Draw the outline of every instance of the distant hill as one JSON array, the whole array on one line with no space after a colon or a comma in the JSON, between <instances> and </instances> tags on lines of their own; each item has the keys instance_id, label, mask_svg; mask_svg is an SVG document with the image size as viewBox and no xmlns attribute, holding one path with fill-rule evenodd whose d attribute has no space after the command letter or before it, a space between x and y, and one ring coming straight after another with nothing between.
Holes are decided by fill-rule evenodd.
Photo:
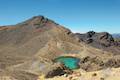
<instances>
[{"instance_id":1,"label":"distant hill","mask_svg":"<svg viewBox=\"0 0 120 80\"><path fill-rule=\"evenodd\" d=\"M112 34L112 36L113 36L115 40L120 42L120 33L115 33L117 34Z\"/></svg>"},{"instance_id":2,"label":"distant hill","mask_svg":"<svg viewBox=\"0 0 120 80\"><path fill-rule=\"evenodd\" d=\"M113 34L111 35L115 38L120 38L120 33L115 33L117 34Z\"/></svg>"}]
</instances>

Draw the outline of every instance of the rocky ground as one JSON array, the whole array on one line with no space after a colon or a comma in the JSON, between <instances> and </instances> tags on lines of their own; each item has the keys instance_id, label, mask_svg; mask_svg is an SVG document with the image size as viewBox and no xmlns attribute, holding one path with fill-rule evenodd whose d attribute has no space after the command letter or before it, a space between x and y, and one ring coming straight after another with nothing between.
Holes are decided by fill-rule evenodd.
<instances>
[{"instance_id":1,"label":"rocky ground","mask_svg":"<svg viewBox=\"0 0 120 80\"><path fill-rule=\"evenodd\" d=\"M45 79L40 76L39 75L39 79L37 80L120 80L120 76L119 78L120 74L120 68L109 68L107 69L106 69L98 71L88 72L80 70L75 71L74 73L70 75L66 75L66 74L62 76L58 76L50 79Z\"/></svg>"}]
</instances>

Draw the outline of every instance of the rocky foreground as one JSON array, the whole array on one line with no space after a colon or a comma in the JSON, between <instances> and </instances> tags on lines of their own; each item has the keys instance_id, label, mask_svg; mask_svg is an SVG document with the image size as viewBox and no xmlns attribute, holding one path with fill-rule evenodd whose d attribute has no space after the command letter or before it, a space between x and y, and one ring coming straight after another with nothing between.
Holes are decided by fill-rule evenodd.
<instances>
[{"instance_id":1,"label":"rocky foreground","mask_svg":"<svg viewBox=\"0 0 120 80\"><path fill-rule=\"evenodd\" d=\"M110 68L102 70L99 71L87 72L79 69L79 70L74 71L74 73L70 75L65 74L61 76L57 76L53 78L50 78L46 79L44 75L37 75L39 76L35 78L37 79L28 79L31 80L120 80L120 68ZM15 77L8 76L2 75L4 76L0 76L0 80L19 80L14 78ZM23 80L25 79L20 79Z\"/></svg>"},{"instance_id":2,"label":"rocky foreground","mask_svg":"<svg viewBox=\"0 0 120 80\"><path fill-rule=\"evenodd\" d=\"M48 79L44 79L43 76L39 76L39 79L37 80L120 80L120 68L109 68L107 69L106 69L98 71L88 72L80 70L75 71L74 73L70 75L66 75L66 74L62 76L58 76L53 78Z\"/></svg>"}]
</instances>

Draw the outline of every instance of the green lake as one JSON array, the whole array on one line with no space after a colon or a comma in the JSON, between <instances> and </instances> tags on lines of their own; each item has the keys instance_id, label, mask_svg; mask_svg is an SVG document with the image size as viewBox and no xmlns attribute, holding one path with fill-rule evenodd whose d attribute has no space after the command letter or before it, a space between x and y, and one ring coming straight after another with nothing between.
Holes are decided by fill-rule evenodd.
<instances>
[{"instance_id":1,"label":"green lake","mask_svg":"<svg viewBox=\"0 0 120 80\"><path fill-rule=\"evenodd\" d=\"M64 64L64 65L70 69L73 69L71 70L79 68L78 61L79 63L79 59L74 57L72 57L66 56L68 57L64 56L62 56L55 59L56 62L60 62Z\"/></svg>"}]
</instances>

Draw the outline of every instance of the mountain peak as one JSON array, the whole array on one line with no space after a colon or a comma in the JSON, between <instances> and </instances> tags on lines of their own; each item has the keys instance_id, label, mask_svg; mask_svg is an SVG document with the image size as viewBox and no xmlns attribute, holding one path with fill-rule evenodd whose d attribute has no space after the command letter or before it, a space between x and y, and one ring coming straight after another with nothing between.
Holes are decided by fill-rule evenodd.
<instances>
[{"instance_id":1,"label":"mountain peak","mask_svg":"<svg viewBox=\"0 0 120 80\"><path fill-rule=\"evenodd\" d=\"M37 15L39 16L35 16L19 24L22 25L20 24L31 25L40 25L43 24L41 25L50 24L54 24L59 25L57 23L52 20L49 19L41 15Z\"/></svg>"},{"instance_id":2,"label":"mountain peak","mask_svg":"<svg viewBox=\"0 0 120 80\"><path fill-rule=\"evenodd\" d=\"M35 24L33 23L37 24L43 22L47 22L48 20L48 18L46 18L43 16L36 16L32 17L32 18L25 21L24 23Z\"/></svg>"},{"instance_id":3,"label":"mountain peak","mask_svg":"<svg viewBox=\"0 0 120 80\"><path fill-rule=\"evenodd\" d=\"M43 17L45 16L39 15L38 16L34 16L30 19L33 20L37 20L48 19L48 18Z\"/></svg>"}]
</instances>

